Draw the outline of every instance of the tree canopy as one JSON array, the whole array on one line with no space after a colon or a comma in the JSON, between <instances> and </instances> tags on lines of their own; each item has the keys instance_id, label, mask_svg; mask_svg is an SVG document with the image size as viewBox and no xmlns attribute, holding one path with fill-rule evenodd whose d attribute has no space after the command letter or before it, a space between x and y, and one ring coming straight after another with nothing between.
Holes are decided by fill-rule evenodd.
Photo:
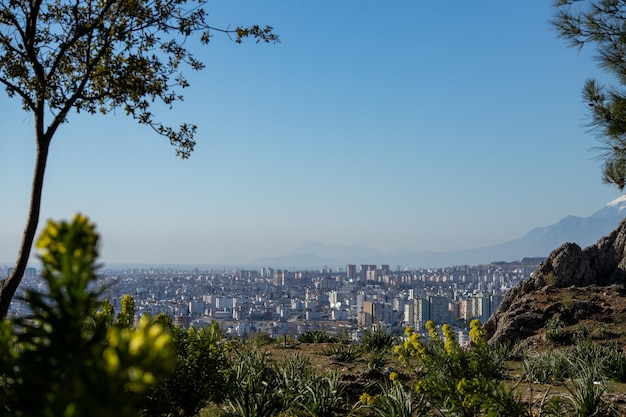
<instances>
[{"instance_id":1,"label":"tree canopy","mask_svg":"<svg viewBox=\"0 0 626 417\"><path fill-rule=\"evenodd\" d=\"M207 23L206 0L0 0L0 82L10 97L19 97L24 110L33 114L37 152L31 194L31 203L17 261L10 276L0 284L0 317L4 316L26 266L39 219L41 195L49 145L59 126L67 121L70 113L105 114L120 109L141 124L145 124L170 141L181 158L188 158L194 147L195 124L183 123L177 129L160 123L150 109L155 102L171 106L182 98L182 92L189 84L182 69L201 70L205 65L187 48L189 38L195 36L206 45L215 32L224 33L239 43L246 38L252 38L259 42L279 42L271 26L242 26L231 29L214 28Z\"/></svg>"},{"instance_id":2,"label":"tree canopy","mask_svg":"<svg viewBox=\"0 0 626 417\"><path fill-rule=\"evenodd\" d=\"M552 24L557 31L559 36L567 40L570 45L580 49L589 44L596 46L595 57L600 67L614 77L617 84L607 87L593 78L587 80L582 91L583 99L590 107L591 119L590 126L597 135L601 143L601 158L603 162L603 182L616 185L622 191L626 185L626 89L626 17L626 0L616 0L583 1L578 0L556 0L553 4L555 14Z\"/></svg>"}]
</instances>

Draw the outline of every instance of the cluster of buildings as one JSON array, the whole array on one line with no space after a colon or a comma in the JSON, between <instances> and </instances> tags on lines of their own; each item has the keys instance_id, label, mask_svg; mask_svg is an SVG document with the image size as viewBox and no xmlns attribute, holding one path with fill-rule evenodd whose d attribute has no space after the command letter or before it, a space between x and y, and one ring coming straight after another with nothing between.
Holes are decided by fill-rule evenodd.
<instances>
[{"instance_id":1,"label":"cluster of buildings","mask_svg":"<svg viewBox=\"0 0 626 417\"><path fill-rule=\"evenodd\" d=\"M400 334L407 325L420 330L429 319L440 325L446 323L456 326L461 333L471 319L477 318L483 323L497 309L506 291L528 276L535 270L541 259L532 258L512 263L499 263L477 266L462 266L434 269L391 270L389 265L351 265L334 270L304 271L276 270L271 268L219 270L215 269L131 268L102 270L99 282L105 289L103 296L112 303L116 311L121 311L120 300L126 294L131 294L135 302L137 316L166 313L180 326L202 326L217 320L226 332L234 337L246 337L257 332L264 332L273 337L296 337L305 330L318 329L358 339L363 330L374 325L381 325L390 332ZM45 290L43 281L30 268L23 285ZM8 314L24 314L26 306L16 298ZM9 268L0 268L0 277L8 275Z\"/></svg>"}]
</instances>

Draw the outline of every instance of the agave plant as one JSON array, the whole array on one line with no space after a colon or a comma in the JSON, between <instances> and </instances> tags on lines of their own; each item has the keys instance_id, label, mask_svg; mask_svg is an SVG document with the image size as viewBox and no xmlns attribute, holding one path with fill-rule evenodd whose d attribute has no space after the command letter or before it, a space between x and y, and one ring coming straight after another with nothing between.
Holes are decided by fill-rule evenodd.
<instances>
[{"instance_id":1,"label":"agave plant","mask_svg":"<svg viewBox=\"0 0 626 417\"><path fill-rule=\"evenodd\" d=\"M361 356L361 351L357 345L347 344L342 342L338 342L332 346L322 352L324 354L331 357L335 360L339 362L353 362Z\"/></svg>"},{"instance_id":2,"label":"agave plant","mask_svg":"<svg viewBox=\"0 0 626 417\"><path fill-rule=\"evenodd\" d=\"M332 372L322 377L312 374L308 382L304 386L301 394L297 397L296 402L298 407L313 417L332 417L346 405L342 403L344 395L344 389L340 381L338 372Z\"/></svg>"},{"instance_id":3,"label":"agave plant","mask_svg":"<svg viewBox=\"0 0 626 417\"><path fill-rule=\"evenodd\" d=\"M242 417L269 417L281 411L285 406L283 393L280 389L279 375L273 364L269 362L265 354L254 350L245 350L237 353L237 365L234 370L230 388L227 396L228 412L232 415Z\"/></svg>"},{"instance_id":4,"label":"agave plant","mask_svg":"<svg viewBox=\"0 0 626 417\"><path fill-rule=\"evenodd\" d=\"M370 329L365 330L360 342L362 348L364 352L381 351L387 351L391 349L395 342L395 338L391 335L386 333L384 329L380 324L376 324Z\"/></svg>"},{"instance_id":5,"label":"agave plant","mask_svg":"<svg viewBox=\"0 0 626 417\"><path fill-rule=\"evenodd\" d=\"M602 397L607 389L607 382L602 374L603 360L597 357L595 362L584 358L578 358L574 360L573 366L576 370L576 377L572 379L572 386L566 385L568 393L565 397L570 403L570 411L569 415L583 417L601 415L601 412L607 409L607 404Z\"/></svg>"},{"instance_id":6,"label":"agave plant","mask_svg":"<svg viewBox=\"0 0 626 417\"><path fill-rule=\"evenodd\" d=\"M283 394L285 401L289 403L300 396L309 382L315 375L309 359L296 354L296 355L287 358L277 365L278 376L279 380L279 389Z\"/></svg>"},{"instance_id":7,"label":"agave plant","mask_svg":"<svg viewBox=\"0 0 626 417\"><path fill-rule=\"evenodd\" d=\"M526 380L533 383L548 383L556 381L562 382L572 375L571 363L566 354L556 350L552 349L545 352L529 355L523 359L522 364Z\"/></svg>"},{"instance_id":8,"label":"agave plant","mask_svg":"<svg viewBox=\"0 0 626 417\"><path fill-rule=\"evenodd\" d=\"M428 405L424 395L415 394L413 390L407 389L398 382L379 384L381 393L375 396L371 396L368 394L363 394L358 402L353 409L353 413L363 410L367 411L379 417L411 417L427 415Z\"/></svg>"}]
</instances>

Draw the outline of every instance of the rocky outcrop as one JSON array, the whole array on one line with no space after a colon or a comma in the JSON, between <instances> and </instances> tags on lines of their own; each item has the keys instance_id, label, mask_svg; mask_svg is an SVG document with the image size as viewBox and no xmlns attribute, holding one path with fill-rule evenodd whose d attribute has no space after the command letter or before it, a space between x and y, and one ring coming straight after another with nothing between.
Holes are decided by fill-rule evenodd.
<instances>
[{"instance_id":1,"label":"rocky outcrop","mask_svg":"<svg viewBox=\"0 0 626 417\"><path fill-rule=\"evenodd\" d=\"M487 335L491 342L512 342L529 337L545 326L547 322L557 313L554 306L540 301L549 299L541 295L560 288L608 286L614 284L626 285L626 219L620 223L617 229L593 245L582 249L576 243L566 243L553 251L531 276L507 292L502 303L498 309L484 325Z\"/></svg>"}]
</instances>

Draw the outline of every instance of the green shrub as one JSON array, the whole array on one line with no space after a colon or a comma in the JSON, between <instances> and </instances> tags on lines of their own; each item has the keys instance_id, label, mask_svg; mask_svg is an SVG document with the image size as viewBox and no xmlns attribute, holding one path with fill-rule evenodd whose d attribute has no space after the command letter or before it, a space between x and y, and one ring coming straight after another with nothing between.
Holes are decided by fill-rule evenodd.
<instances>
[{"instance_id":1,"label":"green shrub","mask_svg":"<svg viewBox=\"0 0 626 417\"><path fill-rule=\"evenodd\" d=\"M569 336L565 329L565 324L557 317L553 317L546 325L546 331L545 336L546 340L555 343L563 343L567 341Z\"/></svg>"},{"instance_id":2,"label":"green shrub","mask_svg":"<svg viewBox=\"0 0 626 417\"><path fill-rule=\"evenodd\" d=\"M556 286L558 282L558 280L555 274L551 272L550 273L542 275L543 281L544 281L546 285Z\"/></svg>"},{"instance_id":3,"label":"green shrub","mask_svg":"<svg viewBox=\"0 0 626 417\"><path fill-rule=\"evenodd\" d=\"M327 333L327 332L320 330L315 329L313 330L308 330L304 332L298 336L297 340L302 343L335 343L340 340L336 337Z\"/></svg>"},{"instance_id":4,"label":"green shrub","mask_svg":"<svg viewBox=\"0 0 626 417\"><path fill-rule=\"evenodd\" d=\"M354 412L364 411L379 417L411 417L415 415L420 416L425 415L429 407L423 395L416 394L413 390L405 388L399 381L395 380L383 384L379 384L380 394L373 396L369 394L365 393L361 396L353 408Z\"/></svg>"},{"instance_id":5,"label":"green shrub","mask_svg":"<svg viewBox=\"0 0 626 417\"><path fill-rule=\"evenodd\" d=\"M365 329L363 336L360 341L360 345L363 351L367 352L382 351L386 351L392 348L395 343L395 339L392 335L387 334L381 325L377 324L370 329Z\"/></svg>"},{"instance_id":6,"label":"green shrub","mask_svg":"<svg viewBox=\"0 0 626 417\"><path fill-rule=\"evenodd\" d=\"M296 397L295 402L298 408L303 411L308 415L314 417L331 417L338 414L342 411L346 411L346 403L344 400L343 387L339 380L339 374L336 372L332 372L325 376L318 376L314 374L310 374L308 380L303 382L301 386L301 393Z\"/></svg>"},{"instance_id":7,"label":"green shrub","mask_svg":"<svg viewBox=\"0 0 626 417\"><path fill-rule=\"evenodd\" d=\"M359 358L362 353L359 346L349 343L338 342L326 349L322 352L324 355L329 356L338 362L352 362Z\"/></svg>"},{"instance_id":8,"label":"green shrub","mask_svg":"<svg viewBox=\"0 0 626 417\"><path fill-rule=\"evenodd\" d=\"M571 293L564 290L561 294L560 299L561 297L561 304L564 310L569 311L573 309L574 305L574 301L573 297Z\"/></svg>"},{"instance_id":9,"label":"green shrub","mask_svg":"<svg viewBox=\"0 0 626 417\"><path fill-rule=\"evenodd\" d=\"M571 363L564 352L551 349L541 353L531 354L524 358L522 363L525 379L530 382L543 384L557 382L563 382L572 375Z\"/></svg>"},{"instance_id":10,"label":"green shrub","mask_svg":"<svg viewBox=\"0 0 626 417\"><path fill-rule=\"evenodd\" d=\"M219 403L224 400L228 386L228 374L232 366L227 353L228 347L217 322L213 322L210 327L197 329L191 328L187 330L168 324L167 329L173 340L175 366L171 375L148 391L143 400L143 408L144 414L153 417L193 417L210 402ZM159 318L159 322L163 322L163 318Z\"/></svg>"},{"instance_id":11,"label":"green shrub","mask_svg":"<svg viewBox=\"0 0 626 417\"><path fill-rule=\"evenodd\" d=\"M276 414L285 409L290 399L285 397L281 383L280 374L264 353L250 349L245 349L240 351L235 351L233 361L235 365L230 375L229 388L226 397L227 410L229 415L243 417L269 417Z\"/></svg>"},{"instance_id":12,"label":"green shrub","mask_svg":"<svg viewBox=\"0 0 626 417\"><path fill-rule=\"evenodd\" d=\"M257 333L255 333L250 335L248 339L248 343L258 348L271 344L272 344L276 341L267 333L261 332Z\"/></svg>"}]
</instances>

